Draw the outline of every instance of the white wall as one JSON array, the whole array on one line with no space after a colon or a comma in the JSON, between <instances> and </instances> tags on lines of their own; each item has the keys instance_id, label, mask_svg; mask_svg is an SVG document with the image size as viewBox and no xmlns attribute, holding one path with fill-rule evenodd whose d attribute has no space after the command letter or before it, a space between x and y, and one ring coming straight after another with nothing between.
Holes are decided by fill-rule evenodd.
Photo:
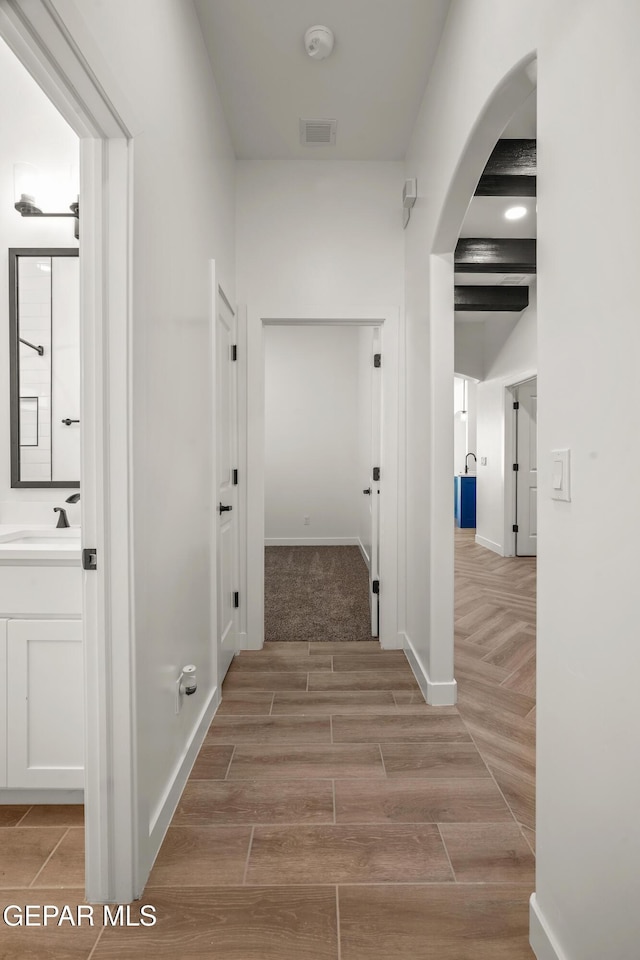
<instances>
[{"instance_id":1,"label":"white wall","mask_svg":"<svg viewBox=\"0 0 640 960\"><path fill-rule=\"evenodd\" d=\"M359 513L362 499L359 457L360 416L359 353L360 330L356 327L326 326L266 326L265 331L265 535L267 542L280 541L320 542L345 539L353 543L357 541Z\"/></svg>"},{"instance_id":2,"label":"white wall","mask_svg":"<svg viewBox=\"0 0 640 960\"><path fill-rule=\"evenodd\" d=\"M235 299L235 215L234 154L193 5L182 0L110 0L56 0L56 7L114 105L133 133L133 190L132 278L133 288L133 401L135 624L135 712L138 729L137 793L139 802L142 881L162 838L154 829L203 711L216 686L216 658L211 625L210 569L211 449L209 343L210 258L215 258L218 277L232 303ZM175 680L185 662L198 667L198 695L186 699L181 714L175 715Z\"/></svg>"},{"instance_id":3,"label":"white wall","mask_svg":"<svg viewBox=\"0 0 640 960\"><path fill-rule=\"evenodd\" d=\"M424 420L432 416L450 425L451 394L424 380L429 360L454 364L445 352L430 356L429 346L446 339L445 319L430 312L430 286L436 276L429 254L445 235L451 251L465 204L512 101L500 83L515 66L538 50L538 352L540 483L539 489L537 878L532 932L539 960L625 960L636 955L640 929L636 898L639 833L640 780L637 765L628 759L637 747L637 685L640 674L640 646L637 641L635 502L620 494L621 472L633 477L640 469L640 445L627 442L637 432L636 373L640 328L630 313L624 276L633 276L640 257L640 239L629 212L640 205L636 158L640 144L636 104L640 65L634 49L640 25L640 7L621 0L604 5L596 0L520 0L487 0L483 4L454 0L415 132L406 170L418 178L420 193L407 234L408 445L410 450L408 516L409 543L408 626L425 668L446 673L449 634L436 631L428 609L442 583L442 569L430 568L426 540L447 545L447 532L434 517L420 512L430 461L434 470L426 493L450 526L448 499L434 497L447 462L434 457L434 434L424 436ZM569 446L572 457L572 502L550 500L550 449ZM471 168L464 159L467 141L475 145ZM606 189L601 186L603 169L611 172ZM456 185L443 206L451 179Z\"/></svg>"},{"instance_id":4,"label":"white wall","mask_svg":"<svg viewBox=\"0 0 640 960\"><path fill-rule=\"evenodd\" d=\"M396 342L403 357L403 242L401 197L404 180L404 164L393 162L239 162L237 173L237 250L239 303L247 305L247 353L249 360L249 411L259 402L255 384L261 378L263 317L366 318L390 318L382 334L382 350L388 349L386 366L383 358L383 417L385 421L387 488L390 493L381 504L383 534L390 546L382 558L381 581L386 577L399 584L401 608L404 601L404 551L397 557L397 538L404 536L404 503L396 503L396 484L403 490L402 476L404 432L404 384L398 380ZM263 554L255 536L251 536L248 549L248 643L261 645ZM381 634L386 645L399 645L404 613L389 600L381 616ZM247 520L250 530L262 531L264 522L255 505L262 496L261 481L247 499ZM262 449L260 417L249 416L249 443ZM260 473L262 464L254 463L249 469L249 486Z\"/></svg>"},{"instance_id":5,"label":"white wall","mask_svg":"<svg viewBox=\"0 0 640 960\"><path fill-rule=\"evenodd\" d=\"M2 132L0 154L0 523L33 523L54 524L53 506L60 504L73 490L37 488L29 489L11 488L10 453L9 354L9 289L8 248L13 247L77 247L73 229L73 220L21 218L14 209L14 163L31 162L40 170L43 193L38 199L56 205L56 209L66 210L78 193L79 140L5 43L0 38L0 87L5 93L0 99L0 128ZM70 506L69 516L72 523L79 523L80 507Z\"/></svg>"},{"instance_id":6,"label":"white wall","mask_svg":"<svg viewBox=\"0 0 640 960\"><path fill-rule=\"evenodd\" d=\"M484 355L485 378L477 385L477 445L478 465L476 534L482 544L502 555L510 545L505 543L505 417L513 415L506 403L506 386L530 376L537 371L537 307L535 289L533 283L530 290L530 305L522 314L503 343L504 321L500 317L491 318L484 324L478 324L485 328ZM487 459L486 466L481 463L481 456Z\"/></svg>"}]
</instances>

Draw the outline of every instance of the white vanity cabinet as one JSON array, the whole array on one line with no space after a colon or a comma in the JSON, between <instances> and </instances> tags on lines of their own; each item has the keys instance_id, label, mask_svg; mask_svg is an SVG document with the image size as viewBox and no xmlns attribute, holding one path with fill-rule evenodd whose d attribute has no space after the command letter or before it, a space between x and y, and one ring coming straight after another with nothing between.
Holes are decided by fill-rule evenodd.
<instances>
[{"instance_id":1,"label":"white vanity cabinet","mask_svg":"<svg viewBox=\"0 0 640 960\"><path fill-rule=\"evenodd\" d=\"M7 621L6 636L7 730L6 745L6 786L10 789L20 788L79 789L83 787L84 703L82 620L42 620L16 619Z\"/></svg>"},{"instance_id":2,"label":"white vanity cabinet","mask_svg":"<svg viewBox=\"0 0 640 960\"><path fill-rule=\"evenodd\" d=\"M48 529L0 526L0 705L0 803L34 803L79 802L84 785L84 683L82 605L82 570L80 560L80 538L78 529Z\"/></svg>"}]
</instances>

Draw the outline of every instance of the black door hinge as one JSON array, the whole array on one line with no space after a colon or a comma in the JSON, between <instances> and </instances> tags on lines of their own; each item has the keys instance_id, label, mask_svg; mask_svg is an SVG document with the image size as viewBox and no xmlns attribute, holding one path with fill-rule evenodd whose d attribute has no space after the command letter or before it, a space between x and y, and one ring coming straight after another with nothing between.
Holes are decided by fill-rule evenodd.
<instances>
[{"instance_id":1,"label":"black door hinge","mask_svg":"<svg viewBox=\"0 0 640 960\"><path fill-rule=\"evenodd\" d=\"M233 594L233 607L235 608L239 608L239 593L240 592L236 591Z\"/></svg>"},{"instance_id":2,"label":"black door hinge","mask_svg":"<svg viewBox=\"0 0 640 960\"><path fill-rule=\"evenodd\" d=\"M515 410L519 410L519 401L515 401L514 403L513 401L513 409Z\"/></svg>"},{"instance_id":3,"label":"black door hinge","mask_svg":"<svg viewBox=\"0 0 640 960\"><path fill-rule=\"evenodd\" d=\"M512 528L512 532L517 533L519 532L518 525L519 524L513 524Z\"/></svg>"},{"instance_id":4,"label":"black door hinge","mask_svg":"<svg viewBox=\"0 0 640 960\"><path fill-rule=\"evenodd\" d=\"M372 593L378 595L380 591L380 581L377 579L372 581Z\"/></svg>"},{"instance_id":5,"label":"black door hinge","mask_svg":"<svg viewBox=\"0 0 640 960\"><path fill-rule=\"evenodd\" d=\"M373 470L373 480L375 481L379 481L380 479L380 468L378 467L374 467Z\"/></svg>"},{"instance_id":6,"label":"black door hinge","mask_svg":"<svg viewBox=\"0 0 640 960\"><path fill-rule=\"evenodd\" d=\"M234 485L238 485L238 469L233 469L232 474L232 484Z\"/></svg>"},{"instance_id":7,"label":"black door hinge","mask_svg":"<svg viewBox=\"0 0 640 960\"><path fill-rule=\"evenodd\" d=\"M519 465L518 463L514 463L513 466L513 471L518 472L519 470Z\"/></svg>"},{"instance_id":8,"label":"black door hinge","mask_svg":"<svg viewBox=\"0 0 640 960\"><path fill-rule=\"evenodd\" d=\"M231 360L233 361L237 361L237 345L233 344L231 348Z\"/></svg>"},{"instance_id":9,"label":"black door hinge","mask_svg":"<svg viewBox=\"0 0 640 960\"><path fill-rule=\"evenodd\" d=\"M379 368L381 367L381 363L382 357L380 353L376 353L375 355L374 353L374 366L375 368Z\"/></svg>"},{"instance_id":10,"label":"black door hinge","mask_svg":"<svg viewBox=\"0 0 640 960\"><path fill-rule=\"evenodd\" d=\"M84 570L91 571L95 571L97 568L97 548L85 548L82 552L82 566Z\"/></svg>"}]
</instances>

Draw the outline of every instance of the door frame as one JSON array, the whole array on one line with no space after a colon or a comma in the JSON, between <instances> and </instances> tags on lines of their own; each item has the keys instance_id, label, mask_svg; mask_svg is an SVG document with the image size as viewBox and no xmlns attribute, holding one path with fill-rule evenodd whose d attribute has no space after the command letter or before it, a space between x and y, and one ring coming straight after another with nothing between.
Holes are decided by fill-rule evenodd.
<instances>
[{"instance_id":1,"label":"door frame","mask_svg":"<svg viewBox=\"0 0 640 960\"><path fill-rule=\"evenodd\" d=\"M399 355L400 323L398 307L341 309L294 305L290 308L278 306L274 309L247 309L244 339L239 331L241 355L243 338L246 345L246 362L239 368L240 394L244 394L246 406L241 422L240 445L244 450L246 483L241 491L242 513L246 519L246 538L241 560L247 599L245 629L240 635L242 649L260 650L264 643L264 551L265 527L264 487L265 483L264 346L264 327L270 325L303 325L378 326L381 330L382 372L381 475L384 492L380 506L380 584L381 594L380 643L386 649L403 648L404 639L399 620L399 559L398 555L399 505L400 396Z\"/></svg>"},{"instance_id":2,"label":"door frame","mask_svg":"<svg viewBox=\"0 0 640 960\"><path fill-rule=\"evenodd\" d=\"M132 148L130 123L126 124L91 70L78 44L92 50L93 42L80 17L71 8L64 11L73 22L63 21L51 0L0 0L0 35L80 139L81 211L80 286L82 318L81 343L83 440L81 470L82 546L97 548L98 570L82 574L85 724L85 890L87 902L129 902L140 893L136 766L135 669L133 594L131 304Z\"/></svg>"},{"instance_id":3,"label":"door frame","mask_svg":"<svg viewBox=\"0 0 640 960\"><path fill-rule=\"evenodd\" d=\"M517 388L522 384L537 378L537 372L530 370L509 378L504 384L503 397L504 451L504 498L503 502L504 512L504 544L503 557L516 557L516 535L513 531L513 526L516 521L516 481L513 465L516 461L517 452L515 424L516 420L513 405Z\"/></svg>"}]
</instances>

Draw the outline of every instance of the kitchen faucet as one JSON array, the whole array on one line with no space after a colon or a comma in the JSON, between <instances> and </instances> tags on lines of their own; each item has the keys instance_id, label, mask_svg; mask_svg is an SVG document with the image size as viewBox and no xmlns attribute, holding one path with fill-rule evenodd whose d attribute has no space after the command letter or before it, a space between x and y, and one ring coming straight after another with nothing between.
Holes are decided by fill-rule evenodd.
<instances>
[{"instance_id":1,"label":"kitchen faucet","mask_svg":"<svg viewBox=\"0 0 640 960\"><path fill-rule=\"evenodd\" d=\"M59 513L58 521L55 528L67 528L70 526L66 509L62 507L55 507L53 511ZM65 502L74 504L78 502L80 498L80 493L76 493L67 498Z\"/></svg>"},{"instance_id":2,"label":"kitchen faucet","mask_svg":"<svg viewBox=\"0 0 640 960\"><path fill-rule=\"evenodd\" d=\"M472 455L477 465L477 459L475 454L471 452L466 455L465 460L465 473L466 475L469 471L468 466L468 457Z\"/></svg>"}]
</instances>

